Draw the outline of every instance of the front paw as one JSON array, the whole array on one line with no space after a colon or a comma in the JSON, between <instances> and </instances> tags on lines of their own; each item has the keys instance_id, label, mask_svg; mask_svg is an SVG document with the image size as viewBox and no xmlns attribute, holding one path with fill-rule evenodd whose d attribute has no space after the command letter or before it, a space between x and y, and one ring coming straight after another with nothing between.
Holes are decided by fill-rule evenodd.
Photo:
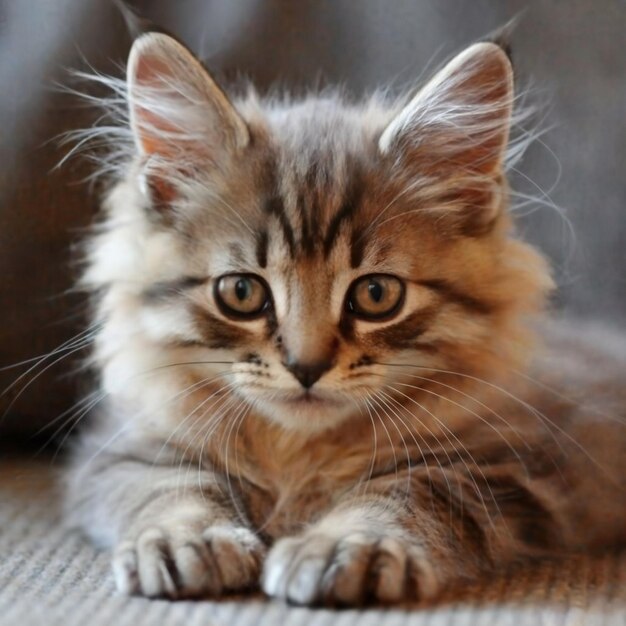
<instances>
[{"instance_id":1,"label":"front paw","mask_svg":"<svg viewBox=\"0 0 626 626\"><path fill-rule=\"evenodd\" d=\"M349 533L339 537L318 532L281 540L271 550L265 563L262 578L262 587L266 594L287 600L295 604L321 604L354 606L373 601L387 603L431 597L438 591L438 583L432 564L421 546L402 537L383 536L359 532Z\"/></svg>"},{"instance_id":2,"label":"front paw","mask_svg":"<svg viewBox=\"0 0 626 626\"><path fill-rule=\"evenodd\" d=\"M173 529L160 526L152 526L140 533L136 539L122 542L115 551L113 558L113 570L118 591L129 594L139 594L151 597L166 597L173 598L221 595L225 592L250 588L257 584L265 547L255 534L245 527L224 525L209 527L205 529L195 529L191 526L179 526Z\"/></svg>"}]
</instances>

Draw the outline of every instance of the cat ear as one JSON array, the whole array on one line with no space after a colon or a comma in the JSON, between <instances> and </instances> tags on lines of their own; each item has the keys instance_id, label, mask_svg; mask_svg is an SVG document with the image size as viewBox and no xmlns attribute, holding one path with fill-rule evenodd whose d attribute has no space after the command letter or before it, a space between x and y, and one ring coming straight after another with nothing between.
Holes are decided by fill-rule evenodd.
<instances>
[{"instance_id":1,"label":"cat ear","mask_svg":"<svg viewBox=\"0 0 626 626\"><path fill-rule=\"evenodd\" d=\"M427 160L438 160L440 165L462 166L473 171L489 173L498 169L502 162L508 139L513 97L512 67L506 54L502 48L492 43L478 43L468 48L453 59L423 87L388 126L380 137L379 146L383 153L399 150L408 152L411 158L423 157Z\"/></svg>"},{"instance_id":2,"label":"cat ear","mask_svg":"<svg viewBox=\"0 0 626 626\"><path fill-rule=\"evenodd\" d=\"M501 47L492 43L478 43L470 47L453 59L425 85L386 128L379 139L379 150L386 155L390 155L411 180L412 188L420 191L427 207L448 216L447 224L454 220L464 232L477 234L488 229L503 203L502 168L508 141L513 99L513 72L508 56Z\"/></svg>"},{"instance_id":3,"label":"cat ear","mask_svg":"<svg viewBox=\"0 0 626 626\"><path fill-rule=\"evenodd\" d=\"M131 128L139 155L144 156L153 174L150 184L166 200L173 190L167 184L166 173L190 171L198 164L221 167L249 143L249 131L245 122L220 88L193 54L173 38L161 33L147 33L138 38L132 46L127 66L127 87Z\"/></svg>"}]
</instances>

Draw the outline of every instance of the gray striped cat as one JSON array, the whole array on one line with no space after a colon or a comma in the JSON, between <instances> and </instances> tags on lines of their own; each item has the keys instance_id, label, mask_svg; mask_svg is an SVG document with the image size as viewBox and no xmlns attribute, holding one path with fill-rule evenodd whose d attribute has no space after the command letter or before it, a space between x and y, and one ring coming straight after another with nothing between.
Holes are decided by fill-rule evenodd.
<instances>
[{"instance_id":1,"label":"gray striped cat","mask_svg":"<svg viewBox=\"0 0 626 626\"><path fill-rule=\"evenodd\" d=\"M618 545L626 532L623 349L596 332L541 322L544 301L553 284L542 255L514 235L505 174L525 144L508 141L514 106L513 73L507 54L495 43L477 43L458 55L413 96L394 100L377 95L355 105L333 92L297 100L260 98L253 90L232 102L188 50L167 35L150 33L137 38L129 58L126 83L102 78L114 89L113 108L121 118L111 129L116 182L104 202L104 221L89 241L82 287L94 294L95 347L92 358L101 384L98 417L77 446L67 478L67 517L98 543L112 548L115 580L121 592L176 598L219 594L260 586L269 595L302 604L352 604L435 598L442 591L514 561Z\"/></svg>"}]
</instances>

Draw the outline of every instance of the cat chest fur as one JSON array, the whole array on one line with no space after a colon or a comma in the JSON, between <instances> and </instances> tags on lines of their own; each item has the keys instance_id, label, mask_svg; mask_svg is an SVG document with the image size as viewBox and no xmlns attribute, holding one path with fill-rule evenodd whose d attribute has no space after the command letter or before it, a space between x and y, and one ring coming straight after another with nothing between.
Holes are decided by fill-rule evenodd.
<instances>
[{"instance_id":1,"label":"cat chest fur","mask_svg":"<svg viewBox=\"0 0 626 626\"><path fill-rule=\"evenodd\" d=\"M230 483L244 503L246 515L270 537L282 536L316 519L320 512L338 502L372 471L373 442L370 424L354 422L345 425L340 432L322 433L313 437L285 431L276 426L248 419L228 445L228 460L225 448L220 451L219 462ZM348 448L346 441L352 441Z\"/></svg>"}]
</instances>

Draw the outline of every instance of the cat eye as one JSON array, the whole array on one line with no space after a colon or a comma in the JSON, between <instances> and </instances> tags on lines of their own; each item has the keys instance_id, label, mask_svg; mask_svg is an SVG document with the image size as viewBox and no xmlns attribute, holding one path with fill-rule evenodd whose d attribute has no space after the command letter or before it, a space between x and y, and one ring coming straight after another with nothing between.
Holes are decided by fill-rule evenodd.
<instances>
[{"instance_id":1,"label":"cat eye","mask_svg":"<svg viewBox=\"0 0 626 626\"><path fill-rule=\"evenodd\" d=\"M404 298L404 283L394 276L381 274L372 274L358 279L352 284L348 292L346 305L350 313L363 318L374 320L389 317L398 311Z\"/></svg>"},{"instance_id":2,"label":"cat eye","mask_svg":"<svg viewBox=\"0 0 626 626\"><path fill-rule=\"evenodd\" d=\"M261 278L248 274L233 274L223 276L215 282L214 297L219 307L225 315L241 318L252 318L262 313L269 304L269 289Z\"/></svg>"}]
</instances>

